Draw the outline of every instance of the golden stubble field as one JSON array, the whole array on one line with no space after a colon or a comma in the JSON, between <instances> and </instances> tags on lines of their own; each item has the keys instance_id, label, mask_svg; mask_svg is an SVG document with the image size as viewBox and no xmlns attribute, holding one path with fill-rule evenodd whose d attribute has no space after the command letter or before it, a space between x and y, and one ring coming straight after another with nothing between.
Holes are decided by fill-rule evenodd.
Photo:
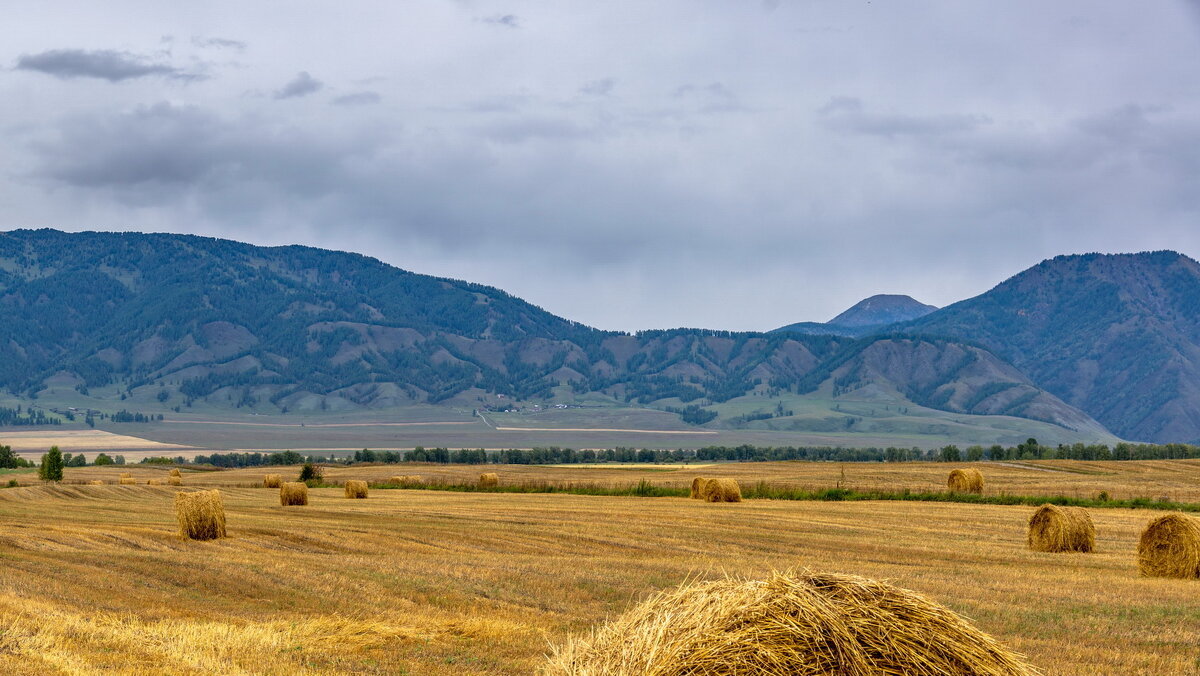
<instances>
[{"instance_id":1,"label":"golden stubble field","mask_svg":"<svg viewBox=\"0 0 1200 676\"><path fill-rule=\"evenodd\" d=\"M887 502L835 503L772 501L705 505L688 499L470 493L374 489L367 500L346 500L339 488L312 489L309 507L279 507L276 490L237 486L261 478L262 469L183 474L187 486L223 483L230 538L210 543L184 542L175 535L171 487L55 485L0 490L0 673L527 674L536 669L549 645L627 608L648 593L694 577L713 578L727 573L759 576L791 566L883 578L925 594L963 614L1052 674L1192 674L1200 672L1200 583L1139 578L1133 558L1140 529L1157 511L1091 510L1099 532L1097 554L1037 554L1024 548L1029 507ZM341 467L326 473L332 480L442 471L477 477L479 467ZM493 468L506 480L535 480L538 472L582 474L578 468L515 468L531 474L520 479L508 467ZM116 475L117 468L69 469L68 482ZM947 466L907 467L897 480L915 481ZM603 469L617 480L661 471ZM705 467L705 473L736 474L754 466ZM162 476L166 469L135 467L135 476ZM1173 464L1152 468L1155 476L1176 474ZM762 473L783 475L787 468L758 466Z\"/></svg>"}]
</instances>

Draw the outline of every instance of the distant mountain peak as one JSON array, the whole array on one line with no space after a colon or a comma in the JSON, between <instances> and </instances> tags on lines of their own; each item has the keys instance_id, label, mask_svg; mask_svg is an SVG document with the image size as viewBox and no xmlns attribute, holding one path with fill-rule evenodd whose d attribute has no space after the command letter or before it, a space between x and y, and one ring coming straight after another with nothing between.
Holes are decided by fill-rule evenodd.
<instances>
[{"instance_id":1,"label":"distant mountain peak","mask_svg":"<svg viewBox=\"0 0 1200 676\"><path fill-rule=\"evenodd\" d=\"M884 325L913 320L929 314L937 310L935 306L924 304L907 295L885 294L877 294L861 301L832 319L828 323L834 325L848 327L858 327Z\"/></svg>"}]
</instances>

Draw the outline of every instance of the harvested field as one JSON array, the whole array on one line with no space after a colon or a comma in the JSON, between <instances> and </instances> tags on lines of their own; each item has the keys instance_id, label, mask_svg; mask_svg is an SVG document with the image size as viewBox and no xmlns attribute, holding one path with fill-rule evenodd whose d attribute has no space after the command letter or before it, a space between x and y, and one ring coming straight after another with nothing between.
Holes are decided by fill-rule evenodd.
<instances>
[{"instance_id":1,"label":"harvested field","mask_svg":"<svg viewBox=\"0 0 1200 676\"><path fill-rule=\"evenodd\" d=\"M5 638L0 670L9 673L146 673L168 663L182 673L302 673L529 674L541 663L548 647L637 605L647 595L691 579L721 579L726 573L764 579L771 571L793 568L868 576L911 589L972 619L978 627L1052 674L1194 674L1200 657L1200 600L1194 583L1139 576L1135 558L1139 535L1153 511L1090 509L1098 530L1097 554L1053 558L1026 549L1027 507L889 502L838 503L749 500L725 510L684 498L639 498L379 490L368 500L345 500L341 488L311 488L309 509L280 508L276 491L255 487L222 489L229 537L207 543L178 538L171 486L61 485L0 490L0 545L7 563L0 571L0 628ZM260 487L263 469L245 475Z\"/></svg>"}]
</instances>

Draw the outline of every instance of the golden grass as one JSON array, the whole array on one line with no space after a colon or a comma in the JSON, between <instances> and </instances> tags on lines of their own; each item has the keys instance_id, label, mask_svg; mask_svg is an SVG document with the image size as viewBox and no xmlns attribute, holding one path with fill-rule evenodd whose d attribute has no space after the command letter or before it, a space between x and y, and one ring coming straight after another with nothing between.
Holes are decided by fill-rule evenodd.
<instances>
[{"instance_id":1,"label":"golden grass","mask_svg":"<svg viewBox=\"0 0 1200 676\"><path fill-rule=\"evenodd\" d=\"M1138 568L1144 576L1192 579L1200 578L1200 520L1182 513L1170 513L1155 518L1147 525L1140 538L1137 554Z\"/></svg>"},{"instance_id":2,"label":"golden grass","mask_svg":"<svg viewBox=\"0 0 1200 676\"><path fill-rule=\"evenodd\" d=\"M263 487L268 488L279 488L282 484L282 476L279 474L266 474L263 478Z\"/></svg>"},{"instance_id":3,"label":"golden grass","mask_svg":"<svg viewBox=\"0 0 1200 676\"><path fill-rule=\"evenodd\" d=\"M302 506L308 504L308 486L302 482L285 482L281 485L279 496L281 506Z\"/></svg>"},{"instance_id":4,"label":"golden grass","mask_svg":"<svg viewBox=\"0 0 1200 676\"><path fill-rule=\"evenodd\" d=\"M972 468L959 468L951 471L948 477L947 484L948 489L953 492L966 493L983 493L984 485L984 481L982 473L978 469Z\"/></svg>"},{"instance_id":5,"label":"golden grass","mask_svg":"<svg viewBox=\"0 0 1200 676\"><path fill-rule=\"evenodd\" d=\"M1194 675L1200 636L1200 601L1193 583L1139 577L1133 557L1140 533L1153 511L1090 509L1101 539L1097 552L1084 557L1050 557L1024 548L1029 507L925 503L828 503L749 500L732 509L715 509L688 499L378 490L367 500L341 500L342 487L309 489L321 509L280 510L260 487L260 469L230 474L246 486L221 489L231 536L205 544L179 540L169 491L143 486L61 484L0 490L0 674L141 674L154 673L221 674L530 674L544 661L548 644L558 644L630 609L647 596L689 580L768 577L772 571L797 567L866 576L916 591L960 614L1052 675ZM945 465L928 471L929 481L944 481ZM474 481L480 469L448 468Z\"/></svg>"},{"instance_id":6,"label":"golden grass","mask_svg":"<svg viewBox=\"0 0 1200 676\"><path fill-rule=\"evenodd\" d=\"M742 502L742 497L740 487L736 480L728 478L709 478L701 480L698 489L700 499L706 502Z\"/></svg>"},{"instance_id":7,"label":"golden grass","mask_svg":"<svg viewBox=\"0 0 1200 676\"><path fill-rule=\"evenodd\" d=\"M344 497L352 499L364 499L368 497L368 485L366 481L358 480L347 480L344 485Z\"/></svg>"},{"instance_id":8,"label":"golden grass","mask_svg":"<svg viewBox=\"0 0 1200 676\"><path fill-rule=\"evenodd\" d=\"M831 574L776 573L764 580L733 579L693 582L657 594L586 637L577 638L556 649L541 672L546 676L642 676L648 674L704 674L736 676L757 676L761 674L837 674L847 676L901 676L909 674L970 674L980 676L1029 676L1038 673L1018 656L953 612L913 592L862 577Z\"/></svg>"},{"instance_id":9,"label":"golden grass","mask_svg":"<svg viewBox=\"0 0 1200 676\"><path fill-rule=\"evenodd\" d=\"M210 540L226 537L226 527L225 512L220 491L215 489L195 492L175 492L174 502L175 514L178 522L180 538L196 540Z\"/></svg>"},{"instance_id":10,"label":"golden grass","mask_svg":"<svg viewBox=\"0 0 1200 676\"><path fill-rule=\"evenodd\" d=\"M499 485L499 477L497 473L484 473L479 475L478 483L480 487L494 487Z\"/></svg>"},{"instance_id":11,"label":"golden grass","mask_svg":"<svg viewBox=\"0 0 1200 676\"><path fill-rule=\"evenodd\" d=\"M1092 519L1084 508L1058 506L1050 504L1045 504L1038 508L1029 519L1027 538L1027 545L1032 551L1051 552L1092 552L1095 547L1095 529Z\"/></svg>"}]
</instances>

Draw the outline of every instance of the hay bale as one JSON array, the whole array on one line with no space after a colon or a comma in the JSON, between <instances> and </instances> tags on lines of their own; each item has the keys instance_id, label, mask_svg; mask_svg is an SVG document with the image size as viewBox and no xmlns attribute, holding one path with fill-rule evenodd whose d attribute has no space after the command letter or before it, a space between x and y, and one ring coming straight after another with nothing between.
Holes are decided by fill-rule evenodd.
<instances>
[{"instance_id":1,"label":"hay bale","mask_svg":"<svg viewBox=\"0 0 1200 676\"><path fill-rule=\"evenodd\" d=\"M479 478L479 487L482 488L494 487L498 486L499 478L497 473L482 473Z\"/></svg>"},{"instance_id":2,"label":"hay bale","mask_svg":"<svg viewBox=\"0 0 1200 676\"><path fill-rule=\"evenodd\" d=\"M689 497L691 499L701 499L701 488L709 479L702 477L696 477L692 480Z\"/></svg>"},{"instance_id":3,"label":"hay bale","mask_svg":"<svg viewBox=\"0 0 1200 676\"><path fill-rule=\"evenodd\" d=\"M302 482L284 482L280 488L280 502L282 506L297 505L308 505L308 488L306 484Z\"/></svg>"},{"instance_id":4,"label":"hay bale","mask_svg":"<svg viewBox=\"0 0 1200 676\"><path fill-rule=\"evenodd\" d=\"M88 485L103 485L106 483L102 480L90 480Z\"/></svg>"},{"instance_id":5,"label":"hay bale","mask_svg":"<svg viewBox=\"0 0 1200 676\"><path fill-rule=\"evenodd\" d=\"M389 478L387 483L391 485L401 485L405 483L405 476L396 475Z\"/></svg>"},{"instance_id":6,"label":"hay bale","mask_svg":"<svg viewBox=\"0 0 1200 676\"><path fill-rule=\"evenodd\" d=\"M1095 545L1095 529L1092 519L1085 509L1074 507L1062 507L1050 504L1044 504L1029 518L1027 541L1029 548L1034 551L1049 552L1092 552Z\"/></svg>"},{"instance_id":7,"label":"hay bale","mask_svg":"<svg viewBox=\"0 0 1200 676\"><path fill-rule=\"evenodd\" d=\"M368 497L368 485L366 481L356 480L346 480L344 487L344 494L346 498L357 499L364 499Z\"/></svg>"},{"instance_id":8,"label":"hay bale","mask_svg":"<svg viewBox=\"0 0 1200 676\"><path fill-rule=\"evenodd\" d=\"M174 486L182 486L182 479L180 476L172 475L167 477L167 484Z\"/></svg>"},{"instance_id":9,"label":"hay bale","mask_svg":"<svg viewBox=\"0 0 1200 676\"><path fill-rule=\"evenodd\" d=\"M193 492L179 492L175 494L175 511L179 527L180 536L186 539L203 540L222 538L226 536L226 523L222 499L219 489Z\"/></svg>"},{"instance_id":10,"label":"hay bale","mask_svg":"<svg viewBox=\"0 0 1200 676\"><path fill-rule=\"evenodd\" d=\"M133 478L133 477L132 473L128 472L124 472L119 475L119 479Z\"/></svg>"},{"instance_id":11,"label":"hay bale","mask_svg":"<svg viewBox=\"0 0 1200 676\"><path fill-rule=\"evenodd\" d=\"M964 469L955 469L950 472L947 483L948 487L951 492L962 493L983 493L984 480L982 473L978 470L974 468L966 468Z\"/></svg>"},{"instance_id":12,"label":"hay bale","mask_svg":"<svg viewBox=\"0 0 1200 676\"><path fill-rule=\"evenodd\" d=\"M699 488L701 499L706 502L742 502L740 487L736 480L728 478L711 478L702 482Z\"/></svg>"},{"instance_id":13,"label":"hay bale","mask_svg":"<svg viewBox=\"0 0 1200 676\"><path fill-rule=\"evenodd\" d=\"M1138 566L1142 576L1165 577L1189 579L1200 579L1200 520L1175 511L1156 518L1147 525L1140 538L1138 550Z\"/></svg>"},{"instance_id":14,"label":"hay bale","mask_svg":"<svg viewBox=\"0 0 1200 676\"><path fill-rule=\"evenodd\" d=\"M264 488L279 488L283 484L281 475L277 474L268 474L264 475L263 484Z\"/></svg>"},{"instance_id":15,"label":"hay bale","mask_svg":"<svg viewBox=\"0 0 1200 676\"><path fill-rule=\"evenodd\" d=\"M162 485L163 483L164 482L160 479L152 478L147 480L147 485Z\"/></svg>"},{"instance_id":16,"label":"hay bale","mask_svg":"<svg viewBox=\"0 0 1200 676\"><path fill-rule=\"evenodd\" d=\"M881 676L885 674L941 674L993 676L1032 676L1039 673L1012 652L954 612L915 593L866 578L839 575L777 573L766 581L729 579L712 582L692 582L659 593L587 636L574 638L555 648L540 672L545 676L620 676L665 675L838 674L848 676Z\"/></svg>"},{"instance_id":17,"label":"hay bale","mask_svg":"<svg viewBox=\"0 0 1200 676\"><path fill-rule=\"evenodd\" d=\"M177 468L172 468L169 473L169 476L181 477L181 473L179 469Z\"/></svg>"},{"instance_id":18,"label":"hay bale","mask_svg":"<svg viewBox=\"0 0 1200 676\"><path fill-rule=\"evenodd\" d=\"M119 480L119 485L134 485L138 482L134 478L125 476L121 476Z\"/></svg>"}]
</instances>

